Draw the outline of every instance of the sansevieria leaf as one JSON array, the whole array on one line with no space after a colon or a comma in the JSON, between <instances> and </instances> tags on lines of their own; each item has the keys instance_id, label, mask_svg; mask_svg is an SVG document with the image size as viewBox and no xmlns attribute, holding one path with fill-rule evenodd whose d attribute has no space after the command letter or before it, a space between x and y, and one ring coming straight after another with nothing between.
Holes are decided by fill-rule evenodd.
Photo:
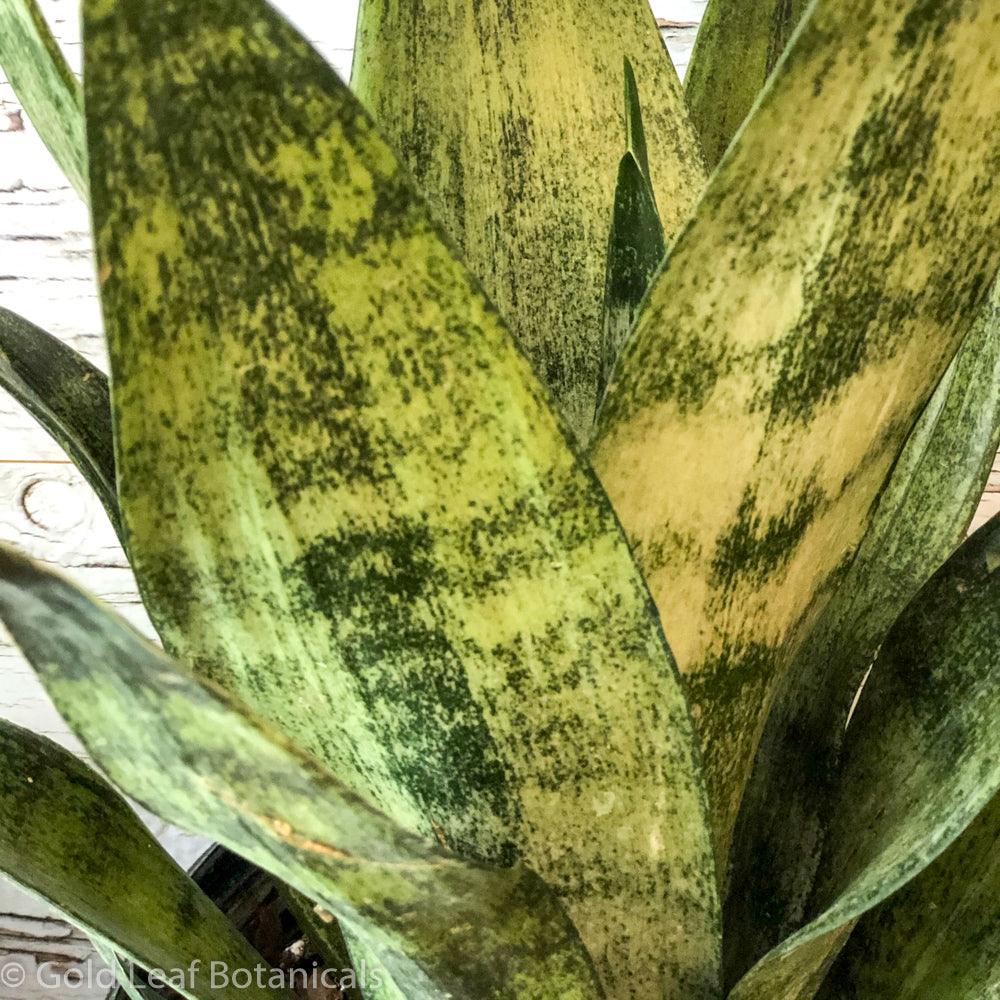
<instances>
[{"instance_id":1,"label":"sansevieria leaf","mask_svg":"<svg viewBox=\"0 0 1000 1000\"><path fill-rule=\"evenodd\" d=\"M642 300L664 256L665 240L649 175L648 156L637 84L631 64L625 59L625 76L626 151L619 165L608 248L604 308L604 339L602 343L601 370L598 397L603 394L619 352L630 331Z\"/></svg>"},{"instance_id":2,"label":"sansevieria leaf","mask_svg":"<svg viewBox=\"0 0 1000 1000\"><path fill-rule=\"evenodd\" d=\"M814 626L785 679L768 723L738 822L729 892L725 903L728 977L741 973L800 923L823 845L827 803L852 701L888 630L922 586L961 542L981 498L1000 440L1000 285L996 285L987 303L912 431L876 506L868 529L849 568L838 579L836 592Z\"/></svg>"},{"instance_id":3,"label":"sansevieria leaf","mask_svg":"<svg viewBox=\"0 0 1000 1000\"><path fill-rule=\"evenodd\" d=\"M445 0L362 0L352 84L413 173L420 190L505 318L581 441L588 439L594 415L601 367L602 308L609 215L614 199L622 131L621 76L623 57L629 59L643 97L651 179L666 232L672 236L693 206L705 182L700 151L688 118L679 82L645 0L518 0L503 4Z\"/></svg>"},{"instance_id":4,"label":"sansevieria leaf","mask_svg":"<svg viewBox=\"0 0 1000 1000\"><path fill-rule=\"evenodd\" d=\"M348 944L338 921L326 910L295 890L285 886L283 895L300 929L305 936L309 948L319 953L328 969L337 971L341 974L334 980L341 990L341 1000L366 1000L357 984L357 978Z\"/></svg>"},{"instance_id":5,"label":"sansevieria leaf","mask_svg":"<svg viewBox=\"0 0 1000 1000\"><path fill-rule=\"evenodd\" d=\"M84 7L87 103L97 249L113 376L119 490L132 562L148 610L170 650L240 698L400 824L472 857L505 864L520 858L561 894L614 997L711 997L718 991L718 905L698 758L684 695L645 587L610 506L499 318L411 188L410 179L352 94L301 37L260 0L89 0Z\"/></svg>"},{"instance_id":6,"label":"sansevieria leaf","mask_svg":"<svg viewBox=\"0 0 1000 1000\"><path fill-rule=\"evenodd\" d=\"M831 593L832 583L865 534L872 506L916 418L978 314L1000 265L1000 204L993 182L1000 165L1000 77L991 69L1000 55L999 13L986 3L947 2L911 7L888 0L817 0L744 130L715 174L693 220L677 239L648 297L602 407L594 460L648 579L688 689L703 740L719 863L725 864L739 804L775 687Z\"/></svg>"},{"instance_id":7,"label":"sansevieria leaf","mask_svg":"<svg viewBox=\"0 0 1000 1000\"><path fill-rule=\"evenodd\" d=\"M110 401L107 377L72 348L15 313L0 307L0 385L30 412L65 451L98 495L115 527L120 527L116 491Z\"/></svg>"},{"instance_id":8,"label":"sansevieria leaf","mask_svg":"<svg viewBox=\"0 0 1000 1000\"><path fill-rule=\"evenodd\" d=\"M685 80L685 93L692 121L699 136L708 166L713 167L719 162L735 134L750 112L767 79L786 47L795 27L808 7L810 0L710 0L701 21Z\"/></svg>"},{"instance_id":9,"label":"sansevieria leaf","mask_svg":"<svg viewBox=\"0 0 1000 1000\"><path fill-rule=\"evenodd\" d=\"M1000 894L1000 796L996 796L963 835L929 867L880 906L866 914L856 927L820 990L819 1000L994 1000L1000 993L1000 913L996 904Z\"/></svg>"},{"instance_id":10,"label":"sansevieria leaf","mask_svg":"<svg viewBox=\"0 0 1000 1000\"><path fill-rule=\"evenodd\" d=\"M38 132L73 186L85 201L88 197L86 154L81 90L46 22L36 0L0 0L0 64Z\"/></svg>"},{"instance_id":11,"label":"sansevieria leaf","mask_svg":"<svg viewBox=\"0 0 1000 1000\"><path fill-rule=\"evenodd\" d=\"M252 969L264 963L233 926L166 853L120 796L102 779L77 758L50 741L0 719L0 871L53 906L86 933L110 943L115 950L148 970L185 971L178 983L179 992L189 1000L292 1000L291 993L252 986L244 991L212 984L211 962L218 962L230 969ZM0 615L17 630L31 625L10 621L9 580L5 563L0 584ZM92 712L96 705L90 698L81 696L79 712ZM108 731L103 739L113 742L116 734Z\"/></svg>"},{"instance_id":12,"label":"sansevieria leaf","mask_svg":"<svg viewBox=\"0 0 1000 1000\"><path fill-rule=\"evenodd\" d=\"M590 962L559 902L538 878L523 868L491 869L461 861L407 834L354 795L301 750L251 716L246 706L188 675L126 624L55 574L3 547L0 551L0 614L63 716L97 762L120 787L166 819L220 841L325 906L363 936L384 965L400 976L410 1000L453 997L553 1000L587 999L596 993ZM52 823L53 809L38 813L37 823ZM146 922L135 915L134 929L141 931ZM62 863L74 853L63 844Z\"/></svg>"},{"instance_id":13,"label":"sansevieria leaf","mask_svg":"<svg viewBox=\"0 0 1000 1000\"><path fill-rule=\"evenodd\" d=\"M821 974L859 917L918 875L962 833L1000 788L1000 520L995 518L969 539L927 584L889 633L847 731L844 764L832 797L830 832L810 910L811 922L764 957L733 989L731 1000L811 1000ZM937 920L946 922L954 911L945 908ZM954 998L947 992L925 996Z\"/></svg>"}]
</instances>

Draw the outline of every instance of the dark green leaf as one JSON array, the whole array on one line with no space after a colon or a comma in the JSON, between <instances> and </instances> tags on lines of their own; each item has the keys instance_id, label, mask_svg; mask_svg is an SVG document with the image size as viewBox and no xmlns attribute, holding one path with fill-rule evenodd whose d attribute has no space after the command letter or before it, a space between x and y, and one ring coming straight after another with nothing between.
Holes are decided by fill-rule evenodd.
<instances>
[{"instance_id":1,"label":"dark green leaf","mask_svg":"<svg viewBox=\"0 0 1000 1000\"><path fill-rule=\"evenodd\" d=\"M47 740L0 720L0 871L62 912L71 923L148 970L185 970L178 991L191 1000L293 1000L284 990L220 988L211 984L211 962L222 962L230 969L254 969L264 962L215 906L164 851L134 813L108 784L71 754ZM11 585L7 579L0 583L1 614L16 634L33 629L26 616L21 618L7 599ZM93 715L98 703L81 691L77 712ZM110 726L101 736L104 745L114 744L117 733ZM3 577L10 565L3 555Z\"/></svg>"},{"instance_id":2,"label":"dark green leaf","mask_svg":"<svg viewBox=\"0 0 1000 1000\"><path fill-rule=\"evenodd\" d=\"M84 8L87 102L96 240L113 377L119 488L132 561L147 608L170 650L239 697L397 823L471 857L507 864L519 858L560 893L608 984L618 991L715 996L718 988L718 905L696 748L684 696L643 582L609 504L502 323L413 190L410 179L358 102L314 50L262 0L88 0Z\"/></svg>"},{"instance_id":3,"label":"dark green leaf","mask_svg":"<svg viewBox=\"0 0 1000 1000\"><path fill-rule=\"evenodd\" d=\"M834 789L828 835L816 887L806 912L810 922L764 957L734 988L731 1000L809 1000L814 994L817 976L841 946L857 919L913 879L957 839L1000 789L1000 518L994 518L958 550L927 584L892 629L881 650L848 728L843 766ZM940 916L943 923L954 915L945 909Z\"/></svg>"},{"instance_id":4,"label":"dark green leaf","mask_svg":"<svg viewBox=\"0 0 1000 1000\"><path fill-rule=\"evenodd\" d=\"M355 796L313 759L250 715L246 707L178 667L124 622L53 573L2 546L0 550L0 616L35 669L63 717L116 784L167 820L220 841L331 911L364 940L413 1000L443 1000L450 995L478 1000L581 1000L599 995L585 951L557 899L536 876L520 866L498 870L462 861L407 834ZM67 842L51 855L65 860L74 854ZM33 810L36 799L21 794Z\"/></svg>"},{"instance_id":5,"label":"dark green leaf","mask_svg":"<svg viewBox=\"0 0 1000 1000\"><path fill-rule=\"evenodd\" d=\"M626 149L634 158L642 174L647 180L655 204L655 192L653 192L650 166L638 86L631 62L626 55L624 62L624 100L626 131Z\"/></svg>"},{"instance_id":6,"label":"dark green leaf","mask_svg":"<svg viewBox=\"0 0 1000 1000\"><path fill-rule=\"evenodd\" d=\"M879 499L869 529L850 567L839 576L835 595L819 619L785 681L768 723L738 825L729 893L726 900L727 979L741 973L798 925L815 875L824 837L825 811L851 704L885 634L922 586L961 542L981 497L1000 439L1000 285L993 294L919 419Z\"/></svg>"},{"instance_id":7,"label":"dark green leaf","mask_svg":"<svg viewBox=\"0 0 1000 1000\"><path fill-rule=\"evenodd\" d=\"M79 84L66 62L35 0L0 0L0 62L14 90L45 143L82 199L88 200L86 155L82 94Z\"/></svg>"},{"instance_id":8,"label":"dark green leaf","mask_svg":"<svg viewBox=\"0 0 1000 1000\"><path fill-rule=\"evenodd\" d=\"M120 521L116 490L110 402L107 377L70 347L20 316L0 306L0 385L31 413L67 454L94 489L120 535Z\"/></svg>"},{"instance_id":9,"label":"dark green leaf","mask_svg":"<svg viewBox=\"0 0 1000 1000\"><path fill-rule=\"evenodd\" d=\"M642 300L665 252L665 239L652 185L638 88L631 62L626 58L624 62L626 141L626 152L619 166L608 248L604 300L604 326L598 401L603 395L619 352L630 331Z\"/></svg>"},{"instance_id":10,"label":"dark green leaf","mask_svg":"<svg viewBox=\"0 0 1000 1000\"><path fill-rule=\"evenodd\" d=\"M600 392L606 387L616 360L632 326L650 282L663 259L665 251L664 235L650 185L633 153L627 152L620 163L608 252Z\"/></svg>"}]
</instances>

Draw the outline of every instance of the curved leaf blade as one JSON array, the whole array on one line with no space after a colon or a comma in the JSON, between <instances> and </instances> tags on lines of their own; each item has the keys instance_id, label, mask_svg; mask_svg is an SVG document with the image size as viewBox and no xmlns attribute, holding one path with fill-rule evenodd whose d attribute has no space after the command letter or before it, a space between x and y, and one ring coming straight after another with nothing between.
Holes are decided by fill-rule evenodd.
<instances>
[{"instance_id":1,"label":"curved leaf blade","mask_svg":"<svg viewBox=\"0 0 1000 1000\"><path fill-rule=\"evenodd\" d=\"M0 719L0 867L7 876L66 915L68 920L96 939L113 944L114 949L148 970L185 970L176 983L186 1000L292 1000L290 992L257 988L256 980L247 991L215 986L210 975L211 962L221 962L231 969L253 970L264 963L233 926L166 853L118 794L76 757L49 741ZM85 696L80 705L93 705Z\"/></svg>"},{"instance_id":2,"label":"curved leaf blade","mask_svg":"<svg viewBox=\"0 0 1000 1000\"><path fill-rule=\"evenodd\" d=\"M97 494L117 531L121 535L114 460L110 397L107 377L72 348L15 313L0 306L0 385L28 410L68 455Z\"/></svg>"},{"instance_id":3,"label":"curved leaf blade","mask_svg":"<svg viewBox=\"0 0 1000 1000\"><path fill-rule=\"evenodd\" d=\"M686 703L646 590L612 510L500 320L417 199L406 174L352 95L310 47L264 3L251 0L92 1L85 5L86 78L97 246L113 375L119 488L133 566L148 610L170 651L239 696L405 828L437 836L467 856L507 863L520 857L562 894L607 983L634 994L713 996L718 989L718 906L697 753Z\"/></svg>"},{"instance_id":4,"label":"curved leaf blade","mask_svg":"<svg viewBox=\"0 0 1000 1000\"><path fill-rule=\"evenodd\" d=\"M834 793L829 836L811 909L813 920L765 956L732 990L731 1000L810 1000L819 984L817 978L843 943L858 919L921 872L961 835L1000 789L1000 519L996 517L970 538L926 585L887 637L848 729L843 768Z\"/></svg>"},{"instance_id":5,"label":"curved leaf blade","mask_svg":"<svg viewBox=\"0 0 1000 1000\"><path fill-rule=\"evenodd\" d=\"M649 295L602 407L594 460L657 601L701 730L720 868L726 866L735 818L776 686L831 593L836 570L851 558L869 524L869 514L911 427L980 310L1000 265L1000 249L994 237L1000 214L993 180L1000 165L1000 81L990 68L1000 53L991 9L949 1L914 10L887 0L818 1L774 75L753 117L716 172L692 222L677 239Z\"/></svg>"},{"instance_id":6,"label":"curved leaf blade","mask_svg":"<svg viewBox=\"0 0 1000 1000\"><path fill-rule=\"evenodd\" d=\"M784 681L767 725L738 824L730 889L725 905L727 939L738 946L727 950L728 978L735 978L801 923L825 835L827 803L853 699L889 628L929 578L963 540L981 497L1000 443L1000 285L995 285L991 297L920 417L890 475L863 540L849 568L839 576L835 594L817 622Z\"/></svg>"},{"instance_id":7,"label":"curved leaf blade","mask_svg":"<svg viewBox=\"0 0 1000 1000\"><path fill-rule=\"evenodd\" d=\"M1000 795L996 797L962 836L928 868L880 906L866 914L852 934L821 988L819 1000L924 1000L935 996L955 1000L992 1000L1000 986L1000 922L995 901L1000 897L1000 855L996 849L1000 834Z\"/></svg>"},{"instance_id":8,"label":"curved leaf blade","mask_svg":"<svg viewBox=\"0 0 1000 1000\"><path fill-rule=\"evenodd\" d=\"M186 673L127 625L63 579L5 547L0 547L0 615L69 725L117 785L167 820L216 839L337 914L375 950L381 962L400 976L410 998L483 997L580 998L595 994L591 966L574 929L555 897L538 878L523 868L489 869L429 848L360 800L304 752L254 719L245 706Z\"/></svg>"},{"instance_id":9,"label":"curved leaf blade","mask_svg":"<svg viewBox=\"0 0 1000 1000\"><path fill-rule=\"evenodd\" d=\"M710 0L701 21L685 80L685 96L709 169L716 166L753 106L809 5L809 0Z\"/></svg>"},{"instance_id":10,"label":"curved leaf blade","mask_svg":"<svg viewBox=\"0 0 1000 1000\"><path fill-rule=\"evenodd\" d=\"M362 0L351 84L408 166L430 206L506 320L580 441L589 438L596 407L601 366L602 294L605 278L609 208L615 197L617 155L622 132L621 69L627 58L646 97L645 128L648 138L650 176L667 234L673 234L690 212L705 183L700 150L688 118L681 87L647 4L630 0L610 0L582 5L575 0L519 0L506 6L437 0L418 4Z\"/></svg>"},{"instance_id":11,"label":"curved leaf blade","mask_svg":"<svg viewBox=\"0 0 1000 1000\"><path fill-rule=\"evenodd\" d=\"M0 62L14 90L45 143L81 198L88 200L87 168L82 95L79 83L70 69L35 0L0 0Z\"/></svg>"}]
</instances>

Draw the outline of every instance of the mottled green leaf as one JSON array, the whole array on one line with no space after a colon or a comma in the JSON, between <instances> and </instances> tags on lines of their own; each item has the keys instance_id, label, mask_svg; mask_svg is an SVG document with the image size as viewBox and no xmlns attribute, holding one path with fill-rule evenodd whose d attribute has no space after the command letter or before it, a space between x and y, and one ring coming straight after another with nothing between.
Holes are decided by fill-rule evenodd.
<instances>
[{"instance_id":1,"label":"mottled green leaf","mask_svg":"<svg viewBox=\"0 0 1000 1000\"><path fill-rule=\"evenodd\" d=\"M624 82L624 109L626 144L626 151L632 154L642 174L647 180L652 193L651 171L640 96L634 69L627 55L623 62ZM653 195L655 205L655 192Z\"/></svg>"},{"instance_id":2,"label":"mottled green leaf","mask_svg":"<svg viewBox=\"0 0 1000 1000\"><path fill-rule=\"evenodd\" d=\"M148 970L185 970L181 992L189 1000L292 1000L286 991L223 989L211 983L211 961L223 962L231 968L252 969L263 962L232 925L166 853L124 801L106 782L71 754L50 741L0 719L0 871L60 911L71 922L91 936L112 943L115 950ZM21 617L7 597L10 589L7 558L3 556L0 586L0 613L17 635L32 629L31 612ZM93 716L97 703L91 695L80 690L77 712ZM107 729L101 739L113 744L117 733Z\"/></svg>"},{"instance_id":3,"label":"mottled green leaf","mask_svg":"<svg viewBox=\"0 0 1000 1000\"><path fill-rule=\"evenodd\" d=\"M69 346L16 314L0 307L0 385L29 411L64 450L96 492L115 527L119 529L119 513L116 492L110 401L107 377Z\"/></svg>"},{"instance_id":4,"label":"mottled green leaf","mask_svg":"<svg viewBox=\"0 0 1000 1000\"><path fill-rule=\"evenodd\" d=\"M733 989L730 1000L808 1000L816 994L817 976L836 953L858 918L920 873L961 834L1000 788L1000 518L994 518L959 549L926 585L888 635L848 728L842 769L833 792L829 833L816 887L806 912L812 921L765 956ZM937 917L942 926L954 914L944 909Z\"/></svg>"},{"instance_id":5,"label":"mottled green leaf","mask_svg":"<svg viewBox=\"0 0 1000 1000\"><path fill-rule=\"evenodd\" d=\"M727 979L735 978L801 923L804 906L816 872L824 834L827 802L851 705L861 682L887 632L924 583L962 541L978 504L1000 442L1000 288L998 284L973 328L918 420L877 503L869 528L849 568L837 578L836 593L819 618L785 678L768 722L738 823L725 914Z\"/></svg>"},{"instance_id":6,"label":"mottled green leaf","mask_svg":"<svg viewBox=\"0 0 1000 1000\"><path fill-rule=\"evenodd\" d=\"M719 162L737 131L748 115L809 4L809 0L710 0L701 21L685 79L685 94L691 117L710 168Z\"/></svg>"},{"instance_id":7,"label":"mottled green leaf","mask_svg":"<svg viewBox=\"0 0 1000 1000\"><path fill-rule=\"evenodd\" d=\"M86 154L81 88L66 62L35 0L0 0L0 65L41 137L82 199L88 200Z\"/></svg>"},{"instance_id":8,"label":"mottled green leaf","mask_svg":"<svg viewBox=\"0 0 1000 1000\"><path fill-rule=\"evenodd\" d=\"M621 996L712 996L718 988L718 906L696 749L683 692L643 582L609 504L500 320L412 190L409 178L351 93L301 37L259 0L90 1L85 6L86 79L97 248L113 377L119 488L132 562L147 608L171 651L238 696L404 827L441 840L463 855L505 863L520 858L560 892L606 980Z\"/></svg>"},{"instance_id":9,"label":"mottled green leaf","mask_svg":"<svg viewBox=\"0 0 1000 1000\"><path fill-rule=\"evenodd\" d=\"M0 616L35 669L63 717L116 784L165 819L221 842L324 906L363 936L383 964L399 976L411 1000L443 1000L450 996L480 1000L583 1000L597 993L589 960L557 899L536 876L520 866L496 870L460 860L408 834L350 792L312 758L252 716L243 704L188 674L126 624L56 574L2 546L0 550ZM62 859L74 857L70 844L63 844Z\"/></svg>"},{"instance_id":10,"label":"mottled green leaf","mask_svg":"<svg viewBox=\"0 0 1000 1000\"><path fill-rule=\"evenodd\" d=\"M690 212L705 183L700 151L688 118L681 86L644 0L515 0L503 4L445 0L362 0L352 85L400 154L438 217L504 316L581 442L590 435L601 372L602 296L605 279L609 207L613 203L622 130L621 79L623 57L629 59L644 97L651 177L666 231L672 235Z\"/></svg>"},{"instance_id":11,"label":"mottled green leaf","mask_svg":"<svg viewBox=\"0 0 1000 1000\"><path fill-rule=\"evenodd\" d=\"M927 869L859 922L820 990L819 1000L995 1000L1000 994L1000 870L1000 796L996 796L964 834Z\"/></svg>"},{"instance_id":12,"label":"mottled green leaf","mask_svg":"<svg viewBox=\"0 0 1000 1000\"><path fill-rule=\"evenodd\" d=\"M752 117L715 174L693 220L675 241L623 353L602 408L594 460L649 582L688 689L702 737L719 861L726 864L735 817L776 686L832 591L832 583L867 531L871 509L913 424L979 313L1000 264L1000 203L994 183L1000 168L1000 32L992 6L955 0L903 6L890 0L817 0Z\"/></svg>"}]
</instances>

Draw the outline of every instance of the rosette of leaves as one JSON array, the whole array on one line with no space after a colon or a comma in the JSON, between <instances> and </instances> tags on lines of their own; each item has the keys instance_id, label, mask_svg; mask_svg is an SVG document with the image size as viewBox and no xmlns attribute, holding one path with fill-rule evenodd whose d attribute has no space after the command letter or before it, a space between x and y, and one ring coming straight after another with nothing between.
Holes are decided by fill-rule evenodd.
<instances>
[{"instance_id":1,"label":"rosette of leaves","mask_svg":"<svg viewBox=\"0 0 1000 1000\"><path fill-rule=\"evenodd\" d=\"M83 93L30 0L0 0L0 60L45 139L91 206L111 380L24 318L0 312L0 379L66 449L109 509L163 646L153 645L62 577L7 548L0 555L0 615L102 776L38 737L0 727L0 867L89 933L109 958L150 969L260 962L250 946L148 836L124 796L239 853L283 882L306 924L319 912L357 961L379 970L377 997L662 1000L981 999L1000 985L996 796L1000 783L1000 523L963 540L998 444L1000 13L990 0L817 0L809 7L712 0L684 94L645 2L363 0L350 87L263 0L85 0ZM182 986L190 1000L237 995L197 976ZM281 985L258 980L257 996L288 996Z\"/></svg>"}]
</instances>

